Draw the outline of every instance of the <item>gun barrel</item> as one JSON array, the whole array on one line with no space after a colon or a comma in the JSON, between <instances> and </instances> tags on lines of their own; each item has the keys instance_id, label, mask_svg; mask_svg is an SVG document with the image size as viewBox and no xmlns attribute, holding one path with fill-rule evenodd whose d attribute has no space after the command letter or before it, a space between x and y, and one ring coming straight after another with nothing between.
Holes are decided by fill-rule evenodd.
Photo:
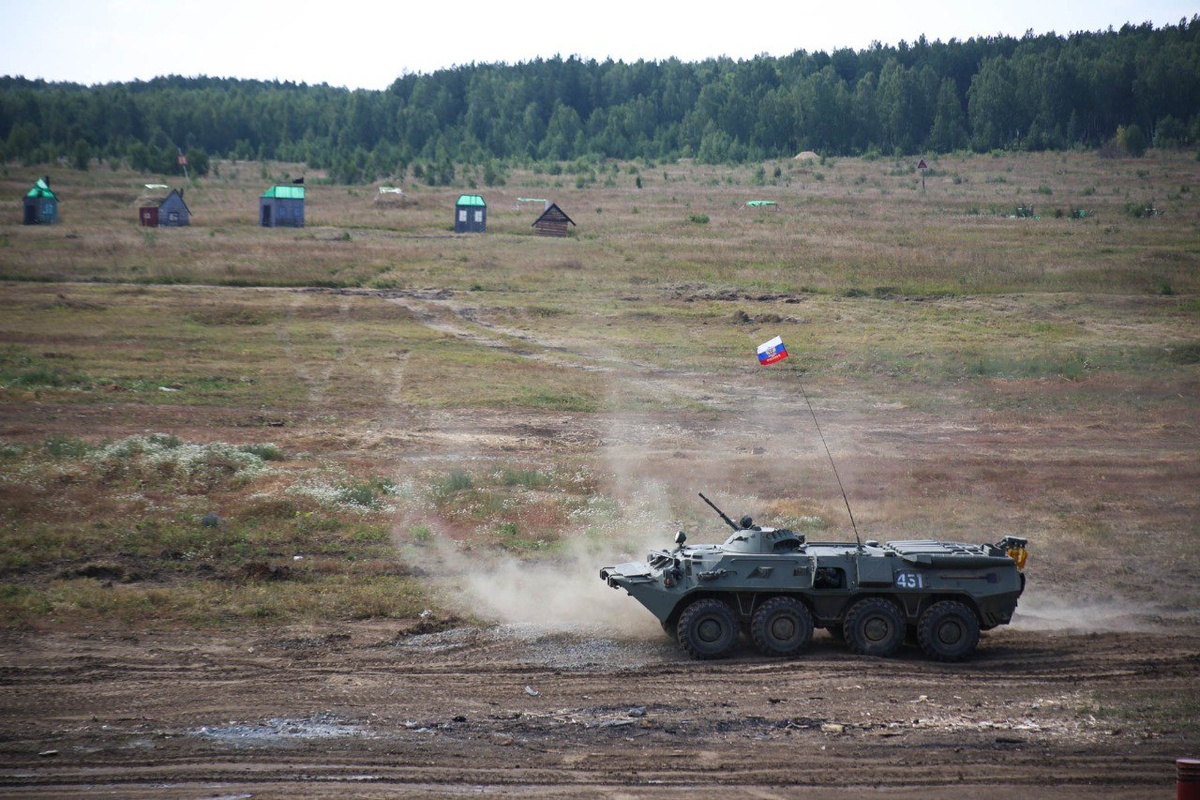
<instances>
[{"instance_id":1,"label":"gun barrel","mask_svg":"<svg viewBox=\"0 0 1200 800\"><path fill-rule=\"evenodd\" d=\"M717 512L721 519L735 531L743 530L742 528L731 519L708 498L702 493L698 493L701 499L709 505L713 510Z\"/></svg>"}]
</instances>

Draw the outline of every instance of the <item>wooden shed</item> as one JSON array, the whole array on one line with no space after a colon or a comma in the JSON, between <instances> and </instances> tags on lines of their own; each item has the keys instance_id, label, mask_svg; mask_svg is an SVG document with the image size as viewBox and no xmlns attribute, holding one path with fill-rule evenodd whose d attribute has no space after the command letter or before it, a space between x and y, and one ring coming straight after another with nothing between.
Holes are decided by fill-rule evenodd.
<instances>
[{"instance_id":1,"label":"wooden shed","mask_svg":"<svg viewBox=\"0 0 1200 800\"><path fill-rule=\"evenodd\" d=\"M268 190L260 197L260 213L259 218L261 227L290 227L303 228L305 223L305 187L296 185L288 186L275 185Z\"/></svg>"},{"instance_id":2,"label":"wooden shed","mask_svg":"<svg viewBox=\"0 0 1200 800\"><path fill-rule=\"evenodd\" d=\"M23 224L27 225L46 224L53 224L58 222L58 198L49 186L49 177L38 178L34 185L26 194L24 198L24 205Z\"/></svg>"},{"instance_id":3,"label":"wooden shed","mask_svg":"<svg viewBox=\"0 0 1200 800\"><path fill-rule=\"evenodd\" d=\"M486 204L481 195L461 195L456 204L455 222L454 229L455 233L486 232Z\"/></svg>"},{"instance_id":4,"label":"wooden shed","mask_svg":"<svg viewBox=\"0 0 1200 800\"><path fill-rule=\"evenodd\" d=\"M556 204L551 203L532 225L538 235L564 237L568 234L567 224L576 225Z\"/></svg>"},{"instance_id":5,"label":"wooden shed","mask_svg":"<svg viewBox=\"0 0 1200 800\"><path fill-rule=\"evenodd\" d=\"M156 197L144 198L139 209L139 221L142 226L153 227L181 227L190 225L190 210L184 201L181 190L171 190L168 194L160 198Z\"/></svg>"}]
</instances>

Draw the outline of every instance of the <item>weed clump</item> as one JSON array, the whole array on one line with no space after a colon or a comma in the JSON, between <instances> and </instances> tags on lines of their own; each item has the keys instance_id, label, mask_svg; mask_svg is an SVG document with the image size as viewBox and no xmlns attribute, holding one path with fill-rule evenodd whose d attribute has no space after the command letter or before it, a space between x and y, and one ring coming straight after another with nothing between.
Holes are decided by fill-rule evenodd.
<instances>
[{"instance_id":1,"label":"weed clump","mask_svg":"<svg viewBox=\"0 0 1200 800\"><path fill-rule=\"evenodd\" d=\"M181 491L197 493L220 487L231 488L242 485L269 471L262 456L225 443L191 444L172 435L152 434L128 437L92 451L87 458L106 480L168 481Z\"/></svg>"}]
</instances>

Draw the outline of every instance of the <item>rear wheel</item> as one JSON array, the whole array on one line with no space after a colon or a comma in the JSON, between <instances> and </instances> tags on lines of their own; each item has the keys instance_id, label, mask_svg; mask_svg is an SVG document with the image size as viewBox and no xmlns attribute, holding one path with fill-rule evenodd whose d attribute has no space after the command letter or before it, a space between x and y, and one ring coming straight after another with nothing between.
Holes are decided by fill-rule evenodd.
<instances>
[{"instance_id":1,"label":"rear wheel","mask_svg":"<svg viewBox=\"0 0 1200 800\"><path fill-rule=\"evenodd\" d=\"M680 644L688 654L697 659L709 659L718 658L726 654L735 644L738 634L738 625L736 617L728 604L716 598L706 598L695 602L682 612L678 622L678 636Z\"/></svg>"},{"instance_id":2,"label":"rear wheel","mask_svg":"<svg viewBox=\"0 0 1200 800\"><path fill-rule=\"evenodd\" d=\"M883 598L869 597L861 600L852 607L845 617L843 629L847 643L851 650L861 655L878 656L884 657L892 655L902 643L905 635L905 622L902 612L895 604Z\"/></svg>"},{"instance_id":3,"label":"rear wheel","mask_svg":"<svg viewBox=\"0 0 1200 800\"><path fill-rule=\"evenodd\" d=\"M794 656L810 642L813 631L813 622L811 614L803 603L791 597L775 597L766 601L754 614L751 623L751 637L754 644L764 655L788 657Z\"/></svg>"},{"instance_id":4,"label":"rear wheel","mask_svg":"<svg viewBox=\"0 0 1200 800\"><path fill-rule=\"evenodd\" d=\"M980 628L974 613L961 602L946 600L931 605L920 617L917 628L918 640L922 649L929 657L939 661L958 661L970 655L978 644Z\"/></svg>"}]
</instances>

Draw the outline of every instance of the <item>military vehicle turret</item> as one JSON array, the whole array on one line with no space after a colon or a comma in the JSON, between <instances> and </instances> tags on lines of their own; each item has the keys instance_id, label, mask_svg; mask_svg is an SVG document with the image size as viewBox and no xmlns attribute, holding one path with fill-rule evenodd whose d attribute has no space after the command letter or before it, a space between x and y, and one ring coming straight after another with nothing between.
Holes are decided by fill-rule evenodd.
<instances>
[{"instance_id":1,"label":"military vehicle turret","mask_svg":"<svg viewBox=\"0 0 1200 800\"><path fill-rule=\"evenodd\" d=\"M792 657L804 650L818 626L845 640L851 650L861 655L889 656L897 650L911 632L928 657L941 661L959 661L975 651L981 631L1009 623L1025 585L1026 540L1009 535L992 545L927 540L879 542L808 542L805 536L790 530L756 526L748 516L735 523L703 495L699 494L734 531L721 545L687 545L683 530L675 536L675 549L652 551L646 560L602 568L599 576L611 587L625 590L648 609L693 658L710 659L728 655L743 631L758 650L769 656Z\"/></svg>"}]
</instances>

